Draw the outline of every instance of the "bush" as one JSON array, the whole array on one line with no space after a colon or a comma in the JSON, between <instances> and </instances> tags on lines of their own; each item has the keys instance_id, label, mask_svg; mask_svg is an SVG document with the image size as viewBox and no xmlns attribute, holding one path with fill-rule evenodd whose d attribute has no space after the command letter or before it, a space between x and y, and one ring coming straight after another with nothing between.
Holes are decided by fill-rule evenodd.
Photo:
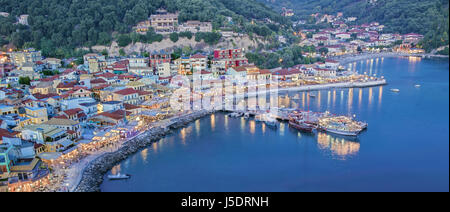
<instances>
[{"instance_id":1,"label":"bush","mask_svg":"<svg viewBox=\"0 0 450 212\"><path fill-rule=\"evenodd\" d=\"M176 42L179 40L179 36L178 33L174 32L175 33L171 33L170 36L169 35L171 41L175 43Z\"/></svg>"},{"instance_id":2,"label":"bush","mask_svg":"<svg viewBox=\"0 0 450 212\"><path fill-rule=\"evenodd\" d=\"M118 44L120 47L124 47L128 45L132 42L131 38L127 35L125 34L123 34L119 36L117 40Z\"/></svg>"}]
</instances>

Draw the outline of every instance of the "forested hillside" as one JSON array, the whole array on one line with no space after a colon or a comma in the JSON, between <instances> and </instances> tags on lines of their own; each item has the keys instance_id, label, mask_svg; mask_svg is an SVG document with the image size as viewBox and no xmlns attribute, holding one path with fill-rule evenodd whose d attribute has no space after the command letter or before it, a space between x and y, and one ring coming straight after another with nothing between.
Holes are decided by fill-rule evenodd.
<instances>
[{"instance_id":1,"label":"forested hillside","mask_svg":"<svg viewBox=\"0 0 450 212\"><path fill-rule=\"evenodd\" d=\"M146 20L148 16L160 8L165 8L170 12L179 11L180 23L189 20L212 21L215 29L222 26L227 17L233 17L233 21L241 27L252 19L261 19L268 18L282 24L287 24L288 20L261 3L258 3L254 0L133 0L67 0L63 1L57 0L22 0L18 1L0 0L0 12L10 13L9 17L5 18L0 15L0 46L10 42L19 48L24 47L34 47L43 50L43 54L60 56L69 55L76 47L89 46L100 44L108 44L115 38L115 34L129 33L133 25L140 21ZM16 17L23 14L29 14L29 26L16 24Z\"/></svg>"},{"instance_id":2,"label":"forested hillside","mask_svg":"<svg viewBox=\"0 0 450 212\"><path fill-rule=\"evenodd\" d=\"M345 16L354 16L358 18L358 23L377 21L386 26L385 31L390 32L409 33L413 32L425 35L423 46L428 51L443 45L448 45L449 23L449 0L386 0L328 0L258 0L275 7L278 11L282 7L292 8L298 17L305 19L312 13L335 14L343 11Z\"/></svg>"}]
</instances>

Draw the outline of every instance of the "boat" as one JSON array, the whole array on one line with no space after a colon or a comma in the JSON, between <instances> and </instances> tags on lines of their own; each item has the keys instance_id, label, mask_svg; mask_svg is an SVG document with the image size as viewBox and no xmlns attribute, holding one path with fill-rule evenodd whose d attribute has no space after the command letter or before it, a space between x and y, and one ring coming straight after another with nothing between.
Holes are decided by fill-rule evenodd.
<instances>
[{"instance_id":1,"label":"boat","mask_svg":"<svg viewBox=\"0 0 450 212\"><path fill-rule=\"evenodd\" d=\"M367 127L367 124L363 122L359 122L355 121L350 117L344 116L338 116L334 117L326 117L320 118L319 123L317 129L320 131L322 131L333 134L347 136L356 136L363 130Z\"/></svg>"},{"instance_id":2,"label":"boat","mask_svg":"<svg viewBox=\"0 0 450 212\"><path fill-rule=\"evenodd\" d=\"M231 113L227 116L235 118L243 116L243 114L238 112L235 112Z\"/></svg>"},{"instance_id":3,"label":"boat","mask_svg":"<svg viewBox=\"0 0 450 212\"><path fill-rule=\"evenodd\" d=\"M274 118L270 116L265 116L264 121L265 125L272 128L276 128L278 127L277 124L277 120Z\"/></svg>"},{"instance_id":4,"label":"boat","mask_svg":"<svg viewBox=\"0 0 450 212\"><path fill-rule=\"evenodd\" d=\"M361 132L358 130L353 131L347 130L341 130L337 129L325 128L319 127L318 130L338 135L347 136L356 136Z\"/></svg>"},{"instance_id":5,"label":"boat","mask_svg":"<svg viewBox=\"0 0 450 212\"><path fill-rule=\"evenodd\" d=\"M316 96L316 94L312 93L311 94L310 92L309 97L315 98Z\"/></svg>"},{"instance_id":6,"label":"boat","mask_svg":"<svg viewBox=\"0 0 450 212\"><path fill-rule=\"evenodd\" d=\"M265 119L264 114L258 114L256 115L255 116L255 121L258 122L263 122Z\"/></svg>"},{"instance_id":7,"label":"boat","mask_svg":"<svg viewBox=\"0 0 450 212\"><path fill-rule=\"evenodd\" d=\"M421 87L421 85L419 84L415 84L417 85L413 85L417 88Z\"/></svg>"},{"instance_id":8,"label":"boat","mask_svg":"<svg viewBox=\"0 0 450 212\"><path fill-rule=\"evenodd\" d=\"M389 89L393 92L400 92L400 90L398 89L392 88L394 89Z\"/></svg>"},{"instance_id":9,"label":"boat","mask_svg":"<svg viewBox=\"0 0 450 212\"><path fill-rule=\"evenodd\" d=\"M264 124L269 127L272 128L277 128L278 126L277 127L277 122L273 120L266 120L268 121L264 121Z\"/></svg>"},{"instance_id":10,"label":"boat","mask_svg":"<svg viewBox=\"0 0 450 212\"><path fill-rule=\"evenodd\" d=\"M115 175L109 175L107 176L109 180L119 180L128 179L132 176L128 174L121 174L119 173Z\"/></svg>"},{"instance_id":11,"label":"boat","mask_svg":"<svg viewBox=\"0 0 450 212\"><path fill-rule=\"evenodd\" d=\"M303 121L297 121L293 119L292 118L289 122L289 126L290 126L300 131L311 133L313 132L314 126L314 125L308 123Z\"/></svg>"},{"instance_id":12,"label":"boat","mask_svg":"<svg viewBox=\"0 0 450 212\"><path fill-rule=\"evenodd\" d=\"M249 113L245 113L244 116L245 119L249 119L250 118L250 114Z\"/></svg>"}]
</instances>

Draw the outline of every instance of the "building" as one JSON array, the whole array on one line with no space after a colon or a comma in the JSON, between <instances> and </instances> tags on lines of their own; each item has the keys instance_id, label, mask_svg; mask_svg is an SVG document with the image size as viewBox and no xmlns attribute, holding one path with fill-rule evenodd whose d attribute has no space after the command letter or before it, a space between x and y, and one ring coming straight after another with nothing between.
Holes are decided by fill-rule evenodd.
<instances>
[{"instance_id":1,"label":"building","mask_svg":"<svg viewBox=\"0 0 450 212\"><path fill-rule=\"evenodd\" d=\"M236 67L248 64L248 60L249 59L245 58L244 53L242 49L217 49L215 50L214 51L214 57L212 61L212 71L214 72L226 70L231 67Z\"/></svg>"},{"instance_id":2,"label":"building","mask_svg":"<svg viewBox=\"0 0 450 212\"><path fill-rule=\"evenodd\" d=\"M58 128L54 126L44 125L26 125L28 126L24 126L21 130L21 139L26 140L34 142L41 144L49 143L58 142L66 138L67 137L66 130L64 129ZM52 150L48 152L54 152L57 150L53 149Z\"/></svg>"},{"instance_id":3,"label":"building","mask_svg":"<svg viewBox=\"0 0 450 212\"><path fill-rule=\"evenodd\" d=\"M48 117L47 108L45 107L40 107L36 106L30 107L26 106L28 107L24 107L26 117L30 119L32 124L40 124L44 122L48 121Z\"/></svg>"},{"instance_id":4,"label":"building","mask_svg":"<svg viewBox=\"0 0 450 212\"><path fill-rule=\"evenodd\" d=\"M158 52L154 51L149 56L149 66L155 69L156 69L158 64L166 63L170 63L171 61L171 54L167 52L163 51Z\"/></svg>"},{"instance_id":5,"label":"building","mask_svg":"<svg viewBox=\"0 0 450 212\"><path fill-rule=\"evenodd\" d=\"M124 103L133 104L135 105L138 104L139 100L139 96L138 91L132 88L127 88L114 92L113 93L113 97L114 101L120 101Z\"/></svg>"},{"instance_id":6,"label":"building","mask_svg":"<svg viewBox=\"0 0 450 212\"><path fill-rule=\"evenodd\" d=\"M68 135L71 140L76 139L81 137L81 127L79 122L77 121L72 120L68 119L53 118L48 121L41 124L43 125L52 126L57 128L66 130Z\"/></svg>"},{"instance_id":7,"label":"building","mask_svg":"<svg viewBox=\"0 0 450 212\"><path fill-rule=\"evenodd\" d=\"M181 75L192 75L192 68L190 60L190 57L181 57L174 61L174 64L177 66L178 70L178 74Z\"/></svg>"},{"instance_id":8,"label":"building","mask_svg":"<svg viewBox=\"0 0 450 212\"><path fill-rule=\"evenodd\" d=\"M178 29L179 32L186 32L188 31L193 33L202 32L212 32L212 26L211 22L190 21L187 21L179 26Z\"/></svg>"},{"instance_id":9,"label":"building","mask_svg":"<svg viewBox=\"0 0 450 212\"><path fill-rule=\"evenodd\" d=\"M195 54L190 57L190 62L191 66L194 71L199 70L203 70L207 69L208 58L205 56L201 54Z\"/></svg>"},{"instance_id":10,"label":"building","mask_svg":"<svg viewBox=\"0 0 450 212\"><path fill-rule=\"evenodd\" d=\"M178 25L178 12L176 13L168 13L166 10L162 9L157 9L156 14L152 14L149 19L150 19L150 26L158 33L169 33L177 31Z\"/></svg>"},{"instance_id":11,"label":"building","mask_svg":"<svg viewBox=\"0 0 450 212\"><path fill-rule=\"evenodd\" d=\"M157 70L156 75L159 77L166 78L172 76L172 71L171 64L169 63L161 63L163 64L158 64L157 66Z\"/></svg>"},{"instance_id":12,"label":"building","mask_svg":"<svg viewBox=\"0 0 450 212\"><path fill-rule=\"evenodd\" d=\"M284 7L283 6L281 15L287 17L295 16L294 15L294 13L292 9L288 9Z\"/></svg>"},{"instance_id":13,"label":"building","mask_svg":"<svg viewBox=\"0 0 450 212\"><path fill-rule=\"evenodd\" d=\"M18 18L18 23L24 25L28 25L28 19L29 15L25 14L24 15L20 15Z\"/></svg>"},{"instance_id":14,"label":"building","mask_svg":"<svg viewBox=\"0 0 450 212\"><path fill-rule=\"evenodd\" d=\"M34 63L38 61L41 61L42 59L41 51L36 51L36 50L32 48L21 51L15 52L9 52L8 54L10 58L11 63L12 63L17 66L21 67L26 63Z\"/></svg>"},{"instance_id":15,"label":"building","mask_svg":"<svg viewBox=\"0 0 450 212\"><path fill-rule=\"evenodd\" d=\"M118 110L123 109L123 103L120 101L109 101L107 102L103 102L98 104L97 109L99 113L101 113L109 111L114 111Z\"/></svg>"}]
</instances>

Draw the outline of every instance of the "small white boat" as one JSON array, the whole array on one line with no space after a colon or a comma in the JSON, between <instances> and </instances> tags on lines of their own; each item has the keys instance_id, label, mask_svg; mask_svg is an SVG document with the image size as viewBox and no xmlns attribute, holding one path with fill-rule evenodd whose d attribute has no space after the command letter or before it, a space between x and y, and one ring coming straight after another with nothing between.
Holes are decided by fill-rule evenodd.
<instances>
[{"instance_id":1,"label":"small white boat","mask_svg":"<svg viewBox=\"0 0 450 212\"><path fill-rule=\"evenodd\" d=\"M400 92L400 90L398 89L392 88L394 89L389 89L393 92Z\"/></svg>"},{"instance_id":2,"label":"small white boat","mask_svg":"<svg viewBox=\"0 0 450 212\"><path fill-rule=\"evenodd\" d=\"M129 179L131 176L127 174L121 174L119 173L115 175L108 175L108 179L111 180L116 180Z\"/></svg>"},{"instance_id":3,"label":"small white boat","mask_svg":"<svg viewBox=\"0 0 450 212\"><path fill-rule=\"evenodd\" d=\"M245 119L249 119L250 118L250 114L249 113L245 113L244 116Z\"/></svg>"},{"instance_id":4,"label":"small white boat","mask_svg":"<svg viewBox=\"0 0 450 212\"><path fill-rule=\"evenodd\" d=\"M268 120L264 121L264 124L269 127L273 128L277 128L277 124L276 120Z\"/></svg>"},{"instance_id":5,"label":"small white boat","mask_svg":"<svg viewBox=\"0 0 450 212\"><path fill-rule=\"evenodd\" d=\"M238 118L236 117L241 117L243 114L242 113L234 112L230 114L229 113L229 117Z\"/></svg>"},{"instance_id":6,"label":"small white boat","mask_svg":"<svg viewBox=\"0 0 450 212\"><path fill-rule=\"evenodd\" d=\"M421 85L419 84L415 84L417 85L413 85L417 88L421 87Z\"/></svg>"}]
</instances>

